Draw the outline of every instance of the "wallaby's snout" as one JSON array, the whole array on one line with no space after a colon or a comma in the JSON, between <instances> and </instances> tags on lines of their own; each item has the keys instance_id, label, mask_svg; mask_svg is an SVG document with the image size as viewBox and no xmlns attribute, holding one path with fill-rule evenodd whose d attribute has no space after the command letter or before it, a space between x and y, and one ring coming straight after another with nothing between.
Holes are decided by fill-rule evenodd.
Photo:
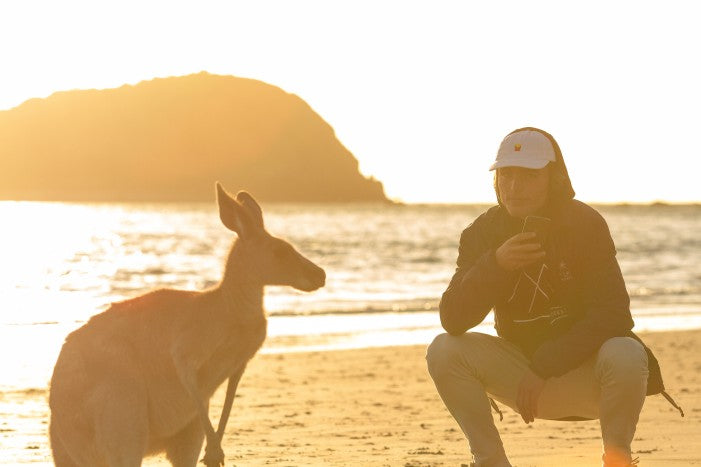
<instances>
[{"instance_id":1,"label":"wallaby's snout","mask_svg":"<svg viewBox=\"0 0 701 467\"><path fill-rule=\"evenodd\" d=\"M326 278L326 274L325 270L317 266L318 270L317 273L317 277L318 283L317 281L318 286L315 288L320 288L324 286L325 284Z\"/></svg>"},{"instance_id":2,"label":"wallaby's snout","mask_svg":"<svg viewBox=\"0 0 701 467\"><path fill-rule=\"evenodd\" d=\"M310 263L306 277L306 284L301 284L298 289L306 292L310 292L319 289L325 285L326 277L325 270L310 261Z\"/></svg>"},{"instance_id":3,"label":"wallaby's snout","mask_svg":"<svg viewBox=\"0 0 701 467\"><path fill-rule=\"evenodd\" d=\"M270 236L268 240L268 245L265 249L268 253L268 258L261 261L259 271L265 283L271 285L286 285L305 292L310 292L325 286L326 272L320 267L297 251L292 245L281 239Z\"/></svg>"}]
</instances>

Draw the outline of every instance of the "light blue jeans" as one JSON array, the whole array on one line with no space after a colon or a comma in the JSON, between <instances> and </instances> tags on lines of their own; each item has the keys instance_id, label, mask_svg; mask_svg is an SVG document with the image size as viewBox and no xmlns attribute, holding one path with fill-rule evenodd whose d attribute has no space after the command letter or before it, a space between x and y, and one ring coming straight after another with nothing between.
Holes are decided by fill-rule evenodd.
<instances>
[{"instance_id":1,"label":"light blue jeans","mask_svg":"<svg viewBox=\"0 0 701 467\"><path fill-rule=\"evenodd\" d=\"M438 335L427 349L427 361L429 372L444 403L468 439L474 462L477 466L510 467L502 442L493 420L488 396L518 412L516 404L518 386L529 365L529 361L516 346L501 338L479 333L469 332L460 336ZM562 376L548 378L539 399L537 418L554 420L570 417L577 417L600 420L604 452L603 458L605 466L628 465L631 457L631 444L646 394L648 370L647 354L639 342L629 337L616 337L606 341L595 355L581 365Z\"/></svg>"}]
</instances>

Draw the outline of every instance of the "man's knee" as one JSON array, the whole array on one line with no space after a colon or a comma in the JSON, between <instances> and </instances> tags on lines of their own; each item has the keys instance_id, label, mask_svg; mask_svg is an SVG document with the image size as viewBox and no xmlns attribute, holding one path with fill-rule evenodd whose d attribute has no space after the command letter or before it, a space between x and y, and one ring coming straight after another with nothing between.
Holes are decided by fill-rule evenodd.
<instances>
[{"instance_id":1,"label":"man's knee","mask_svg":"<svg viewBox=\"0 0 701 467\"><path fill-rule=\"evenodd\" d=\"M600 377L604 377L611 374L623 375L636 379L647 378L648 368L648 361L646 352L642 344L630 337L616 337L607 340L601 347L598 353L597 360L597 371Z\"/></svg>"},{"instance_id":2,"label":"man's knee","mask_svg":"<svg viewBox=\"0 0 701 467\"><path fill-rule=\"evenodd\" d=\"M465 367L470 355L474 353L475 348L482 335L478 333L471 333L469 332L459 336L455 336L445 333L438 335L428 347L426 357L429 372L434 380L445 375L454 374L456 367Z\"/></svg>"},{"instance_id":3,"label":"man's knee","mask_svg":"<svg viewBox=\"0 0 701 467\"><path fill-rule=\"evenodd\" d=\"M446 333L437 335L427 349L426 358L428 370L432 377L435 379L445 372L450 360L452 359L450 355L453 351L452 348L454 347L450 341L455 337Z\"/></svg>"}]
</instances>

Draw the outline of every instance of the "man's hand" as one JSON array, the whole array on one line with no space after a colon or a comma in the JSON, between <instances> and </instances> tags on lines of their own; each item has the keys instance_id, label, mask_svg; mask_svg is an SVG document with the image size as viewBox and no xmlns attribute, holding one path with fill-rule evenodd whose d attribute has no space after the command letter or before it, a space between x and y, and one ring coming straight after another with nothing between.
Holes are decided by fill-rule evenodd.
<instances>
[{"instance_id":1,"label":"man's hand","mask_svg":"<svg viewBox=\"0 0 701 467\"><path fill-rule=\"evenodd\" d=\"M507 271L514 271L525 267L545 258L545 252L537 241L535 232L522 232L508 239L496 250L495 255L497 264L503 269Z\"/></svg>"},{"instance_id":2,"label":"man's hand","mask_svg":"<svg viewBox=\"0 0 701 467\"><path fill-rule=\"evenodd\" d=\"M534 421L534 419L537 415L538 400L545 384L545 380L540 377L528 369L519 384L516 403L523 420L527 424Z\"/></svg>"}]
</instances>

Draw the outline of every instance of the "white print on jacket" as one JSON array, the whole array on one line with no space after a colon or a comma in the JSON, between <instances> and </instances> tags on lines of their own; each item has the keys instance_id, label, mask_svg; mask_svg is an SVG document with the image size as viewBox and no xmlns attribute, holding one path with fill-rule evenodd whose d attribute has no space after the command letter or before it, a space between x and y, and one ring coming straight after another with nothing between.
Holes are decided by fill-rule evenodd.
<instances>
[{"instance_id":1,"label":"white print on jacket","mask_svg":"<svg viewBox=\"0 0 701 467\"><path fill-rule=\"evenodd\" d=\"M532 322L543 319L549 320L551 325L561 318L567 316L566 310L561 307L551 307L545 306L545 310L538 315L534 315L536 302L538 298L542 297L546 303L550 301L550 285L546 279L548 268L547 264L542 264L535 274L522 271L514 287L513 292L508 301L510 303L516 298L519 287L533 287L526 314L530 317L525 319L514 319L513 323L525 323ZM522 281L527 281L523 285Z\"/></svg>"}]
</instances>

